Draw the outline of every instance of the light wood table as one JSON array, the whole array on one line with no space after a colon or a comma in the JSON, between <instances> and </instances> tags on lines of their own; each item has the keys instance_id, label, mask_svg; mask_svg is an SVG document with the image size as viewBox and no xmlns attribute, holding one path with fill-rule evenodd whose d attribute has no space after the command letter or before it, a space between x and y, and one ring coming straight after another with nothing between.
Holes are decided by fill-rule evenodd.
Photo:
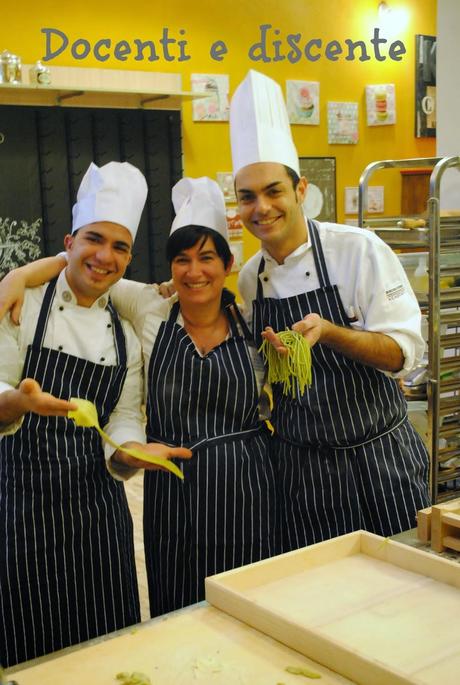
<instances>
[{"instance_id":1,"label":"light wood table","mask_svg":"<svg viewBox=\"0 0 460 685\"><path fill-rule=\"evenodd\" d=\"M311 681L285 672L286 666L300 666L321 674L321 685L350 685L351 681L316 663L282 644L203 602L193 606L141 624L133 628L68 649L9 670L7 675L21 685L116 685L116 673L142 671L150 677L152 685L189 685L196 682L205 685L300 685Z\"/></svg>"}]
</instances>

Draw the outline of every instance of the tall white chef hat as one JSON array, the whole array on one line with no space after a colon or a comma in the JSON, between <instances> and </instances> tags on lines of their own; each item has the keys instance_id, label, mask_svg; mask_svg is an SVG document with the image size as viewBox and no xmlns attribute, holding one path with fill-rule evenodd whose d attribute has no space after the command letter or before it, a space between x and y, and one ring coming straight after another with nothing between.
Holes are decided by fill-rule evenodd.
<instances>
[{"instance_id":1,"label":"tall white chef hat","mask_svg":"<svg viewBox=\"0 0 460 685\"><path fill-rule=\"evenodd\" d=\"M292 137L288 116L281 88L274 80L254 70L250 70L245 78L236 89L230 104L230 131L234 176L241 168L257 162L276 162L287 166L294 170L300 176L298 156Z\"/></svg>"},{"instance_id":2,"label":"tall white chef hat","mask_svg":"<svg viewBox=\"0 0 460 685\"><path fill-rule=\"evenodd\" d=\"M202 226L213 229L219 233L228 241L227 223L224 197L222 191L217 182L207 177L193 178L188 177L181 179L172 189L172 201L176 215L171 227L171 234L178 229L190 225Z\"/></svg>"},{"instance_id":3,"label":"tall white chef hat","mask_svg":"<svg viewBox=\"0 0 460 685\"><path fill-rule=\"evenodd\" d=\"M95 222L107 221L119 224L127 228L134 240L136 235L141 216L145 203L148 189L146 181L142 173L136 167L126 162L110 162L101 167L91 163L82 180L77 195L77 201L73 207L72 234L82 227Z\"/></svg>"}]
</instances>

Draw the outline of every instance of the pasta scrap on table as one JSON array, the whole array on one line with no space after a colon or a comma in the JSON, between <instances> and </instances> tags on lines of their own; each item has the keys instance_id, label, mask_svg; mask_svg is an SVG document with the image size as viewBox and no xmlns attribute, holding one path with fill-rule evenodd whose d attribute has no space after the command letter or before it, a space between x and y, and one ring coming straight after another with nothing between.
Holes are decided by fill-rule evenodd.
<instances>
[{"instance_id":1,"label":"pasta scrap on table","mask_svg":"<svg viewBox=\"0 0 460 685\"><path fill-rule=\"evenodd\" d=\"M131 672L133 673L125 672L121 672L115 675L119 685L151 685L151 681L149 677L145 674L141 672Z\"/></svg>"},{"instance_id":2,"label":"pasta scrap on table","mask_svg":"<svg viewBox=\"0 0 460 685\"><path fill-rule=\"evenodd\" d=\"M285 670L289 673L295 675L301 675L307 678L314 679L321 679L322 676L320 674L310 670L303 667L288 666Z\"/></svg>"}]
</instances>

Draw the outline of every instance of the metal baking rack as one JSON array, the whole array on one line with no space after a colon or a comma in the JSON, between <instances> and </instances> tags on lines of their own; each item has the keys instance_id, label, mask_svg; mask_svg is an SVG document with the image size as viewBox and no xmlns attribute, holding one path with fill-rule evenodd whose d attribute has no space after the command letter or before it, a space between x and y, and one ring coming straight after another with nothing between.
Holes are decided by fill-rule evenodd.
<instances>
[{"instance_id":1,"label":"metal baking rack","mask_svg":"<svg viewBox=\"0 0 460 685\"><path fill-rule=\"evenodd\" d=\"M430 483L433 504L460 496L460 209L452 215L442 216L440 205L441 182L446 170L455 168L460 172L460 156L376 161L367 166L360 179L358 201L358 225L373 231L398 253L413 251L427 254L428 277L428 292L416 292L422 312L427 318L428 362L426 372L426 398L427 427L426 442L431 456ZM432 167L426 213L410 217L396 216L372 218L367 215L367 193L370 179L377 170L405 168ZM405 395L411 401L411 391ZM412 395L421 398L416 390ZM460 179L459 175L459 195L460 199Z\"/></svg>"}]
</instances>

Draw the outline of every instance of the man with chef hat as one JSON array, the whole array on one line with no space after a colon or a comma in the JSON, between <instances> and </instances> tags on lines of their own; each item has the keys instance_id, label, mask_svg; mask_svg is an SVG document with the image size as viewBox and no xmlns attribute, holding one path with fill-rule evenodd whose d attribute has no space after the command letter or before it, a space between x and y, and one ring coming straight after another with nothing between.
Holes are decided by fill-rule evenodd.
<instances>
[{"instance_id":1,"label":"man with chef hat","mask_svg":"<svg viewBox=\"0 0 460 685\"><path fill-rule=\"evenodd\" d=\"M65 237L68 264L58 277L41 287L27 290L19 327L6 318L0 324L0 557L0 613L1 617L0 662L6 667L121 628L140 620L131 520L122 482L112 477L105 464L101 440L95 429L77 427L66 415L74 406L70 397L84 398L96 404L100 424L116 443L126 446L140 445L159 456L187 456L191 452L159 445L146 445L142 411L142 361L140 344L131 326L119 318L109 296L109 288L122 277L131 259L132 247L147 195L147 183L139 170L127 163L111 162L101 167L91 164L83 178L73 210L72 232ZM108 447L106 458L114 457L133 465L131 458Z\"/></svg>"},{"instance_id":2,"label":"man with chef hat","mask_svg":"<svg viewBox=\"0 0 460 685\"><path fill-rule=\"evenodd\" d=\"M283 394L281 384L274 385L274 456L278 461L283 552L362 528L387 537L415 525L416 511L428 505L428 455L422 441L408 420L406 403L397 381L419 363L425 349L420 330L421 319L418 304L399 261L388 246L370 231L331 223L319 223L306 218L301 207L308 189L306 178L300 178L298 156L292 138L281 88L272 79L251 70L233 96L230 109L230 124L234 179L241 219L250 232L261 240L261 249L241 270L238 286L248 308L252 308L252 327L256 340L267 339L282 353L286 353L276 333L290 327L302 334L312 346L313 385L294 399Z\"/></svg>"}]
</instances>

